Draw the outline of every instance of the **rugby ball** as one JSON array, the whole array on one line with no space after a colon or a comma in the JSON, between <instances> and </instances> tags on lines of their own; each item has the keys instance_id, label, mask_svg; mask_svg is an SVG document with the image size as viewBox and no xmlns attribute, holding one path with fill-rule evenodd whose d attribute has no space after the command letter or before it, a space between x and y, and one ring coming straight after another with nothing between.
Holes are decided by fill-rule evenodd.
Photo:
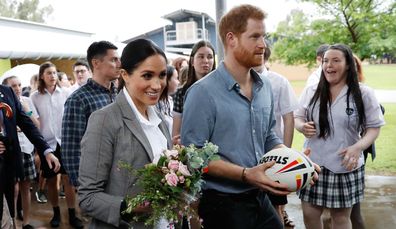
<instances>
[{"instance_id":1,"label":"rugby ball","mask_svg":"<svg viewBox=\"0 0 396 229\"><path fill-rule=\"evenodd\" d=\"M304 154L290 148L278 148L268 152L261 158L260 163L263 163L271 161L277 161L272 167L267 169L265 173L269 178L280 183L288 184L288 190L293 192L303 188L307 186L313 178L314 172L314 167L312 161Z\"/></svg>"}]
</instances>

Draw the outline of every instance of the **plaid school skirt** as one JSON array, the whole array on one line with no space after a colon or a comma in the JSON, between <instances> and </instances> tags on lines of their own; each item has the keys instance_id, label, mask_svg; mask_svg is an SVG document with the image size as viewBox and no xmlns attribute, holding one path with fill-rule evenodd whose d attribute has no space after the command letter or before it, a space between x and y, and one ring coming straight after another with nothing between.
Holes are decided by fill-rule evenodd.
<instances>
[{"instance_id":1,"label":"plaid school skirt","mask_svg":"<svg viewBox=\"0 0 396 229\"><path fill-rule=\"evenodd\" d=\"M33 154L29 154L23 153L23 163L24 169L23 173L24 177L23 176L22 180L29 180L31 181L35 179L36 175L36 171L34 162L34 158ZM45 161L44 163L46 163Z\"/></svg>"},{"instance_id":2,"label":"plaid school skirt","mask_svg":"<svg viewBox=\"0 0 396 229\"><path fill-rule=\"evenodd\" d=\"M364 165L359 168L351 172L347 173L338 174L334 173L327 169L323 167L321 172L319 175L319 179L316 181L314 186L308 186L304 189L300 190L298 194L300 199L311 204L328 208L349 208L353 206L353 205L362 201L364 196Z\"/></svg>"}]
</instances>

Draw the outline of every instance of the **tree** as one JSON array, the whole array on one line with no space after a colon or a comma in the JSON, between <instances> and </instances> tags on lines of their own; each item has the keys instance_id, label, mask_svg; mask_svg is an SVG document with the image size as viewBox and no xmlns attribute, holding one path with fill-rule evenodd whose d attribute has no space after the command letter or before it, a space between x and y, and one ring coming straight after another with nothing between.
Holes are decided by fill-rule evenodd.
<instances>
[{"instance_id":1,"label":"tree","mask_svg":"<svg viewBox=\"0 0 396 229\"><path fill-rule=\"evenodd\" d=\"M0 16L13 18L18 19L31 21L43 23L48 16L53 12L52 6L46 6L42 8L39 8L39 0L23 0L23 2L20 0L0 0Z\"/></svg>"},{"instance_id":2,"label":"tree","mask_svg":"<svg viewBox=\"0 0 396 229\"><path fill-rule=\"evenodd\" d=\"M274 53L276 58L284 60L288 64L308 63L311 67L315 60L315 50L321 44L326 43L330 44L337 43L344 43L350 46L357 55L363 59L370 57L370 55L386 52L395 54L396 45L395 40L396 31L395 24L395 3L389 4L390 1L370 0L301 0L314 3L317 7L319 12L324 19L318 19L310 21L304 13L300 11L292 11L290 15L285 22L281 22L273 36L276 41L274 49ZM306 28L303 32L298 28Z\"/></svg>"},{"instance_id":3,"label":"tree","mask_svg":"<svg viewBox=\"0 0 396 229\"><path fill-rule=\"evenodd\" d=\"M388 11L381 15L381 17L377 18L377 23L375 23L375 27L377 36L372 36L369 41L368 44L369 49L377 56L384 56L385 53L388 56L396 57L396 3L395 1Z\"/></svg>"}]
</instances>

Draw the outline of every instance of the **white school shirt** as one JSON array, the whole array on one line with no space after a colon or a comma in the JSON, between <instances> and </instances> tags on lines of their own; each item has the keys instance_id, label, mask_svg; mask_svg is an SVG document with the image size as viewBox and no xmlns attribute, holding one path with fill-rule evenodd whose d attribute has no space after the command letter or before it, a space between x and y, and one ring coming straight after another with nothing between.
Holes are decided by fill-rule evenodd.
<instances>
[{"instance_id":1,"label":"white school shirt","mask_svg":"<svg viewBox=\"0 0 396 229\"><path fill-rule=\"evenodd\" d=\"M162 121L158 116L155 110L156 110L155 106L149 106L147 111L148 115L148 120L144 117L140 113L137 109L133 101L129 95L125 87L124 86L123 92L132 110L136 115L145 134L149 142L153 152L153 163L157 163L163 151L167 149L167 140L162 132L159 127L159 125ZM153 227L156 229L162 229L169 228L170 223L164 218L161 218L158 223Z\"/></svg>"},{"instance_id":2,"label":"white school shirt","mask_svg":"<svg viewBox=\"0 0 396 229\"><path fill-rule=\"evenodd\" d=\"M72 85L69 89L71 93L72 93L78 89L79 87L80 89L80 85L76 82L76 83Z\"/></svg>"},{"instance_id":3,"label":"white school shirt","mask_svg":"<svg viewBox=\"0 0 396 229\"><path fill-rule=\"evenodd\" d=\"M58 86L57 85L54 91L51 95L45 88L44 94L39 93L39 91L36 91L31 95L31 99L38 113L39 118L40 122L40 131L44 138L47 143L48 143L52 150L56 151L57 144L61 145L61 131L62 121L64 110L64 104L70 92L69 90L66 90Z\"/></svg>"},{"instance_id":4,"label":"white school shirt","mask_svg":"<svg viewBox=\"0 0 396 229\"><path fill-rule=\"evenodd\" d=\"M283 141L284 133L284 124L282 116L288 113L295 111L299 106L294 92L288 80L283 76L275 72L269 71L264 67L262 74L270 80L271 86L273 92L274 108L274 112L276 123L274 129L277 136Z\"/></svg>"},{"instance_id":5,"label":"white school shirt","mask_svg":"<svg viewBox=\"0 0 396 229\"><path fill-rule=\"evenodd\" d=\"M20 146L21 150L21 152L28 154L32 154L34 147L33 145L22 131L18 131L17 133ZM28 104L30 111L32 111L32 117L37 118L38 118L38 114L30 98L28 97L22 96L21 95L20 100Z\"/></svg>"},{"instance_id":6,"label":"white school shirt","mask_svg":"<svg viewBox=\"0 0 396 229\"><path fill-rule=\"evenodd\" d=\"M153 163L157 163L163 151L167 149L167 140L166 138L160 129L159 125L162 121L157 114L155 110L155 106L149 106L147 111L148 115L148 120L140 114L133 101L129 95L125 87L124 86L123 92L132 110L135 114L138 119L143 130L149 142L153 152Z\"/></svg>"},{"instance_id":7,"label":"white school shirt","mask_svg":"<svg viewBox=\"0 0 396 229\"><path fill-rule=\"evenodd\" d=\"M308 86L314 85L319 83L322 70L322 68L320 65L308 78L306 82L305 88L310 87Z\"/></svg>"},{"instance_id":8,"label":"white school shirt","mask_svg":"<svg viewBox=\"0 0 396 229\"><path fill-rule=\"evenodd\" d=\"M329 121L329 123L332 129L332 134L325 139L321 138L318 138L319 132L319 108L320 102L318 101L312 114L313 120L317 129L317 135L310 138L306 138L304 145L307 148L311 148L310 159L319 165L325 167L334 173L345 173L349 172L341 165L343 157L339 155L342 150L356 143L360 138L360 130L357 130L357 118L358 116L356 106L351 95L349 99L349 111L347 108L347 103L346 99L348 86L345 85L335 100L331 105L331 110L329 110L329 117L332 117L333 122ZM372 89L360 83L360 88L364 105L366 120L366 128L375 128L383 126L385 123L379 104ZM295 117L307 121L307 117L311 117L311 106L308 110L308 105L316 90L317 85L311 85L303 91L300 100L300 107L295 113ZM361 153L356 169L361 167L364 163L363 153Z\"/></svg>"}]
</instances>

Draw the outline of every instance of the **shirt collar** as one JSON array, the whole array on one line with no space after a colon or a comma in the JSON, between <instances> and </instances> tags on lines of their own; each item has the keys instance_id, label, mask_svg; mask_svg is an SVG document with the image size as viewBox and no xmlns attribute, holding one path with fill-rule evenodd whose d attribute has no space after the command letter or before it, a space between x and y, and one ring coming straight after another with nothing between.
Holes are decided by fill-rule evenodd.
<instances>
[{"instance_id":1,"label":"shirt collar","mask_svg":"<svg viewBox=\"0 0 396 229\"><path fill-rule=\"evenodd\" d=\"M104 87L96 82L91 78L89 78L87 82L87 84L93 88L101 90L108 92L110 91L112 93L117 93L117 89L113 81L112 83L111 81L110 90L109 89Z\"/></svg>"},{"instance_id":2,"label":"shirt collar","mask_svg":"<svg viewBox=\"0 0 396 229\"><path fill-rule=\"evenodd\" d=\"M56 85L55 88L54 92L52 93L58 93L62 91L60 90L62 90L60 86ZM52 94L50 93L49 92L47 89L48 88L44 88L44 91L49 94Z\"/></svg>"},{"instance_id":3,"label":"shirt collar","mask_svg":"<svg viewBox=\"0 0 396 229\"><path fill-rule=\"evenodd\" d=\"M222 78L226 85L229 91L235 88L239 88L240 87L239 84L232 76L228 71L225 66L223 61L222 61L216 70L220 73L220 77ZM263 82L258 73L252 69L250 69L250 73L252 77L254 84L258 84L255 87L261 88L263 84Z\"/></svg>"},{"instance_id":4,"label":"shirt collar","mask_svg":"<svg viewBox=\"0 0 396 229\"><path fill-rule=\"evenodd\" d=\"M124 94L126 98L128 103L138 119L141 124L148 126L158 126L161 122L162 121L158 116L155 110L155 106L149 106L147 111L149 120L148 120L139 112L132 99L127 91L125 87L124 87L122 91Z\"/></svg>"},{"instance_id":5,"label":"shirt collar","mask_svg":"<svg viewBox=\"0 0 396 229\"><path fill-rule=\"evenodd\" d=\"M264 66L261 73L258 73L264 76L268 76L269 72L267 68L265 67Z\"/></svg>"},{"instance_id":6,"label":"shirt collar","mask_svg":"<svg viewBox=\"0 0 396 229\"><path fill-rule=\"evenodd\" d=\"M341 90L339 94L336 98L332 103L337 103L342 97L343 99L345 95L346 96L348 90L348 86L346 85L344 85L344 86Z\"/></svg>"}]
</instances>

